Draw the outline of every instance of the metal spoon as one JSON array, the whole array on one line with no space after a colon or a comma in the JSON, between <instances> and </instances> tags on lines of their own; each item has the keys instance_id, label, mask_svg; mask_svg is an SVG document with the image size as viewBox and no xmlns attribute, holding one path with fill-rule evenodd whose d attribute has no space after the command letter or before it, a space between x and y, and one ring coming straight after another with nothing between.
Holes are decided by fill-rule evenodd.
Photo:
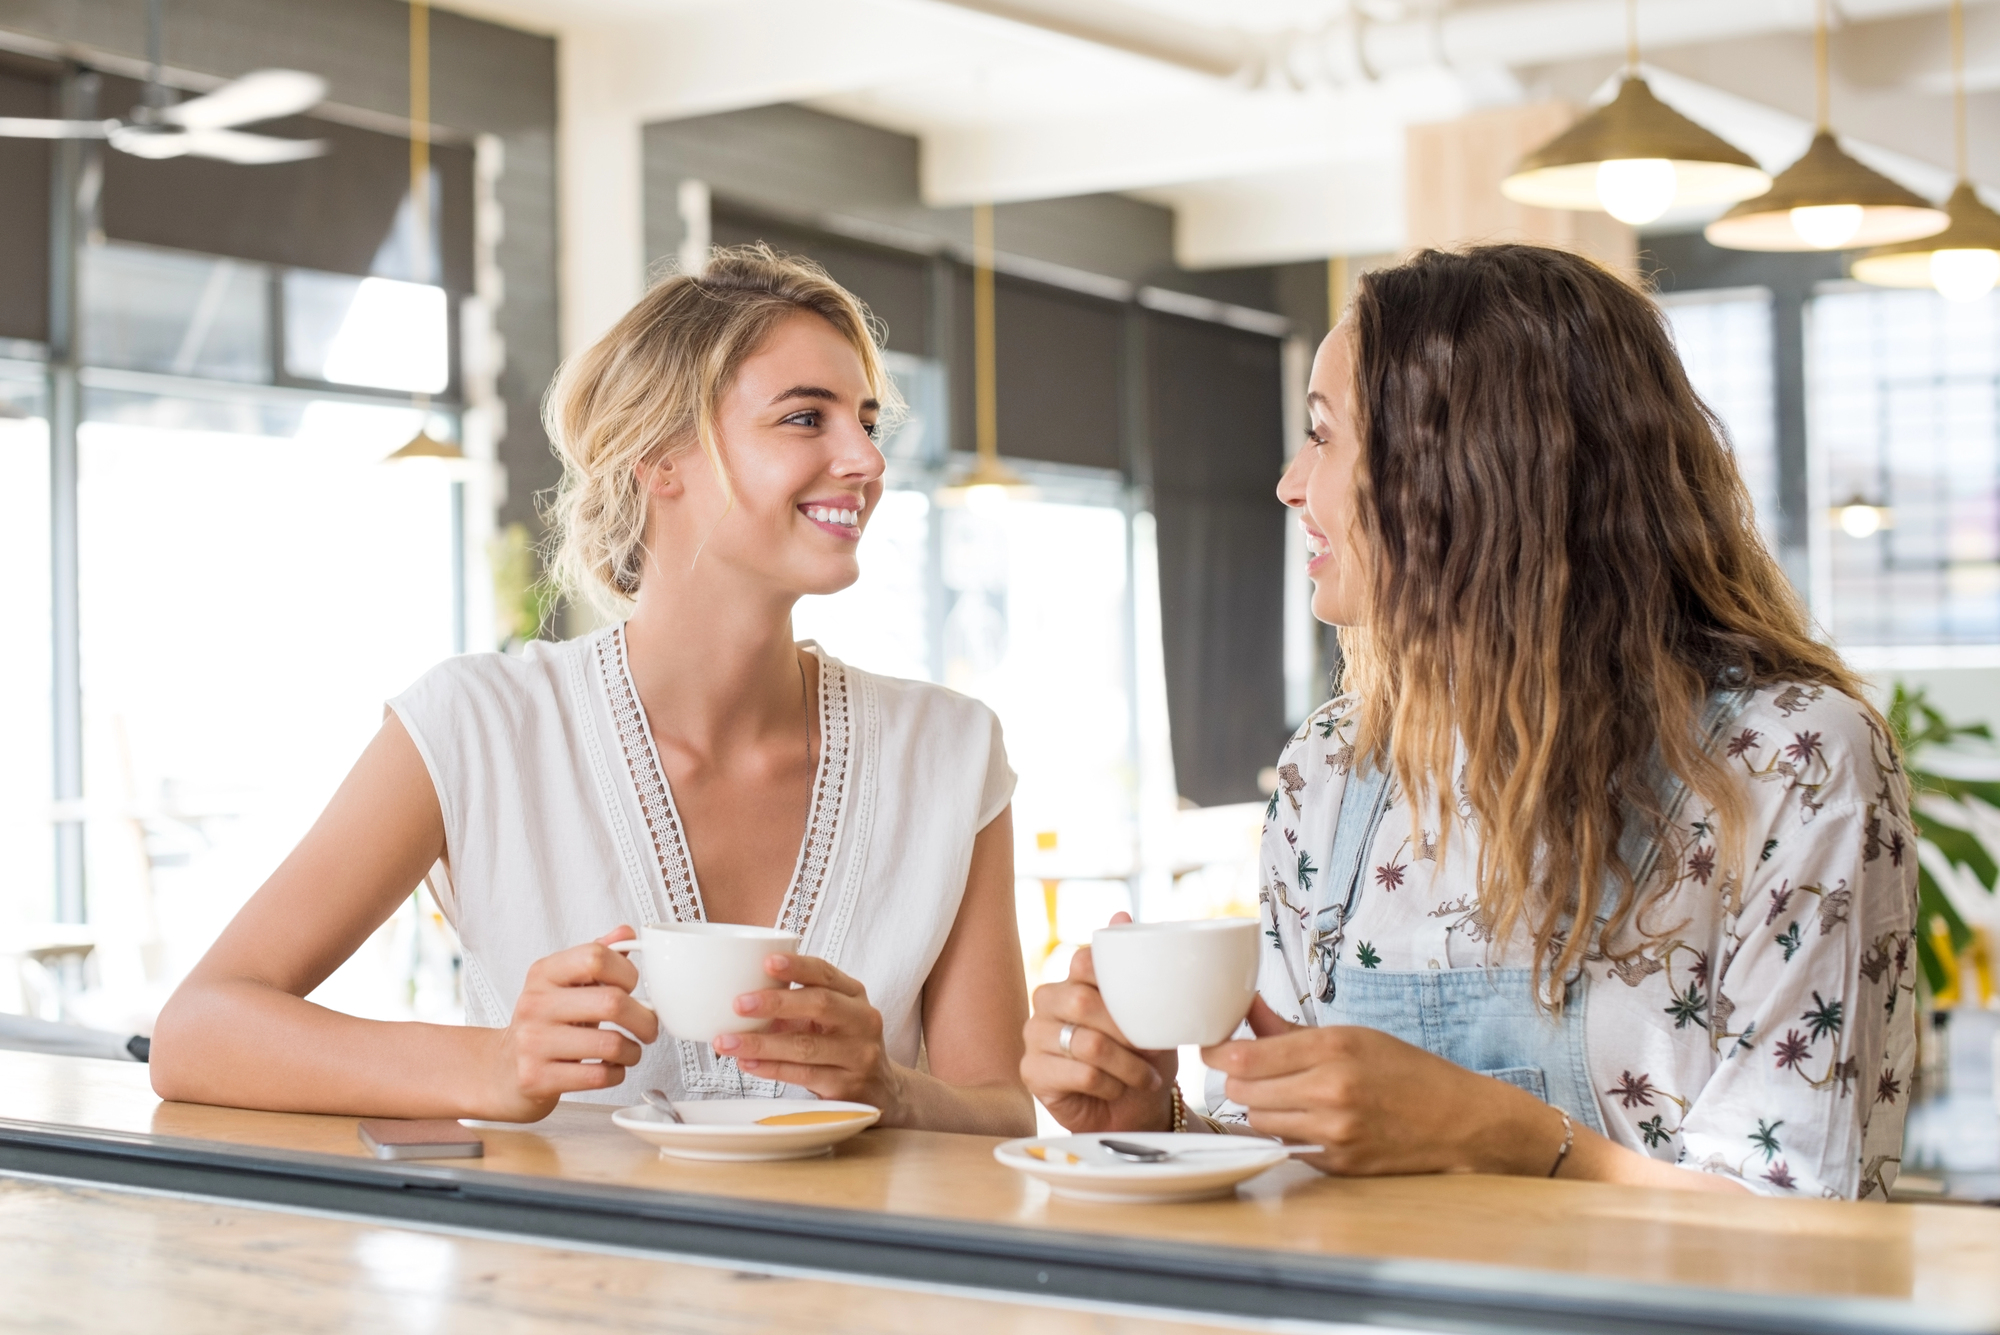
<instances>
[{"instance_id":1,"label":"metal spoon","mask_svg":"<svg viewBox=\"0 0 2000 1335\"><path fill-rule=\"evenodd\" d=\"M670 1121L677 1124L686 1124L684 1119L678 1112L664 1090L655 1088L642 1091L642 1097L646 1103L662 1113Z\"/></svg>"},{"instance_id":2,"label":"metal spoon","mask_svg":"<svg viewBox=\"0 0 2000 1335\"><path fill-rule=\"evenodd\" d=\"M1159 1163L1192 1154L1234 1152L1248 1147L1240 1143L1247 1138L1225 1137L1225 1141L1237 1142L1175 1150L1162 1149L1127 1141L1104 1138L1097 1143L1117 1158L1136 1163ZM1289 1154L1322 1153L1323 1147L1315 1145L1286 1146Z\"/></svg>"}]
</instances>

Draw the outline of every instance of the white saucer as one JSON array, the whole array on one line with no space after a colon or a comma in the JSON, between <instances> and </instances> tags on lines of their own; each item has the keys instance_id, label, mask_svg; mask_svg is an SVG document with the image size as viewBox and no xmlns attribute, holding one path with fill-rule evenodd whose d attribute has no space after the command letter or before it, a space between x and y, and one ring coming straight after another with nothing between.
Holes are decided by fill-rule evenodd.
<instances>
[{"instance_id":1,"label":"white saucer","mask_svg":"<svg viewBox=\"0 0 2000 1335\"><path fill-rule=\"evenodd\" d=\"M1236 1185L1288 1159L1289 1149L1277 1141L1196 1133L1109 1133L1109 1138L1186 1154L1183 1158L1157 1163L1137 1163L1119 1159L1099 1143L1105 1136L1093 1135L1022 1138L996 1146L994 1155L1001 1164L1045 1181L1056 1195L1085 1201L1135 1203L1166 1203L1207 1199L1230 1194Z\"/></svg>"},{"instance_id":2,"label":"white saucer","mask_svg":"<svg viewBox=\"0 0 2000 1335\"><path fill-rule=\"evenodd\" d=\"M832 1146L873 1125L881 1117L878 1109L868 1104L834 1101L758 1098L676 1101L673 1106L686 1122L677 1125L649 1105L639 1104L619 1110L613 1116L614 1124L658 1147L662 1155L695 1160L735 1162L799 1159L829 1154ZM857 1115L838 1122L788 1126L760 1125L760 1119L794 1113L847 1111Z\"/></svg>"}]
</instances>

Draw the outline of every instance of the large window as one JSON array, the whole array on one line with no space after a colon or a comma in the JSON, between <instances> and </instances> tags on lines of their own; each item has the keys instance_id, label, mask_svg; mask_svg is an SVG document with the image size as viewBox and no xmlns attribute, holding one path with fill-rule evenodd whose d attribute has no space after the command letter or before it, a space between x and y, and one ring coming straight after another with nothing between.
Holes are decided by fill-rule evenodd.
<instances>
[{"instance_id":1,"label":"large window","mask_svg":"<svg viewBox=\"0 0 2000 1335\"><path fill-rule=\"evenodd\" d=\"M1767 542L1776 550L1779 536L1779 500L1771 294L1760 287L1670 294L1661 298L1684 366L1697 393L1722 420Z\"/></svg>"},{"instance_id":2,"label":"large window","mask_svg":"<svg viewBox=\"0 0 2000 1335\"><path fill-rule=\"evenodd\" d=\"M0 654L0 902L0 941L28 923L46 920L52 908L53 863L49 587L48 442L43 369L31 361L0 361L0 492L11 499L6 522L0 524L0 567L9 573L6 652Z\"/></svg>"},{"instance_id":3,"label":"large window","mask_svg":"<svg viewBox=\"0 0 2000 1335\"><path fill-rule=\"evenodd\" d=\"M144 1028L164 995L304 832L380 723L384 700L462 645L466 580L465 470L431 461L384 463L420 429L450 439L456 416L408 393L448 394L452 384L447 295L438 287L310 272L148 247L104 243L83 248L79 272L81 421L75 436L81 727L82 800L52 804L54 756L67 744L50 715L66 689L51 669L50 446L39 366L0 363L0 477L22 502L0 536L0 556L29 586L14 606L21 651L0 667L1 927L48 922L56 903L55 823L82 824L82 894L95 947L86 989L68 988L65 1017L109 1028ZM315 995L352 1013L448 1015L451 998L428 985L438 925L418 908L397 918Z\"/></svg>"},{"instance_id":4,"label":"large window","mask_svg":"<svg viewBox=\"0 0 2000 1335\"><path fill-rule=\"evenodd\" d=\"M1822 291L1809 305L1807 345L1810 437L1813 457L1814 605L1819 616L1842 648L1936 649L1938 661L2000 643L2000 296L1969 304L1953 304L1928 291L1888 291L1842 287ZM1875 508L1844 528L1826 518L1852 501Z\"/></svg>"}]
</instances>

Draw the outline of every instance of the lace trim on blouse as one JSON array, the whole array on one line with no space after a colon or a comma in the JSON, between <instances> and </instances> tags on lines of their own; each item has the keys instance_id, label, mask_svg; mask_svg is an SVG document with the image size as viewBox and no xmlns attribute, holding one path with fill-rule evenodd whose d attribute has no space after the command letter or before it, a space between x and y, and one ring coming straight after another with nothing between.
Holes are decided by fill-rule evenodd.
<instances>
[{"instance_id":1,"label":"lace trim on blouse","mask_svg":"<svg viewBox=\"0 0 2000 1335\"><path fill-rule=\"evenodd\" d=\"M622 624L596 642L596 659L623 754L638 797L674 922L707 921L685 833L629 670ZM822 653L814 655L820 666L820 754L814 778L806 835L779 915L778 929L806 938L822 901L844 804L852 742L852 710L845 670ZM777 1082L745 1076L732 1058L719 1056L706 1045L681 1039L677 1044L684 1086L689 1093L776 1097L783 1087Z\"/></svg>"}]
</instances>

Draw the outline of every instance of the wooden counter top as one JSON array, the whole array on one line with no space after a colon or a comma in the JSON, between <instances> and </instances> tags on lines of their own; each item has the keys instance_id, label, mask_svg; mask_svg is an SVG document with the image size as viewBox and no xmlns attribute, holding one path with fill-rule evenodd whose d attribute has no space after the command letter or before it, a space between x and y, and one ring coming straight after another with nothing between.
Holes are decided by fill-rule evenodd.
<instances>
[{"instance_id":1,"label":"wooden counter top","mask_svg":"<svg viewBox=\"0 0 2000 1335\"><path fill-rule=\"evenodd\" d=\"M1971 1207L1777 1200L1481 1176L1338 1180L1289 1164L1245 1184L1234 1199L1185 1205L1138 1207L1068 1202L993 1161L991 1138L889 1130L867 1131L824 1160L726 1166L670 1160L612 1125L605 1107L569 1104L529 1129L482 1131L487 1158L444 1165L378 1164L361 1149L352 1118L277 1114L159 1102L138 1065L0 1052L0 1121L15 1142L64 1128L144 1147L164 1139L252 1157L307 1157L360 1173L420 1174L425 1180L585 1194L601 1205L644 1211L652 1201L714 1208L718 1219L809 1217L911 1237L965 1233L969 1250L1050 1245L1137 1257L1157 1253L1184 1267L1201 1258L1248 1274L1334 1268L1370 1292L1458 1285L1491 1301L1583 1313L1616 1311L1620 1302L1685 1327L2000 1330L2000 1213Z\"/></svg>"},{"instance_id":2,"label":"wooden counter top","mask_svg":"<svg viewBox=\"0 0 2000 1335\"><path fill-rule=\"evenodd\" d=\"M7 1327L43 1331L144 1329L157 1335L310 1335L419 1329L540 1335L587 1330L603 1335L670 1329L690 1335L737 1335L754 1330L849 1335L1197 1335L1217 1324L783 1275L335 1218L0 1175L0 1288Z\"/></svg>"}]
</instances>

